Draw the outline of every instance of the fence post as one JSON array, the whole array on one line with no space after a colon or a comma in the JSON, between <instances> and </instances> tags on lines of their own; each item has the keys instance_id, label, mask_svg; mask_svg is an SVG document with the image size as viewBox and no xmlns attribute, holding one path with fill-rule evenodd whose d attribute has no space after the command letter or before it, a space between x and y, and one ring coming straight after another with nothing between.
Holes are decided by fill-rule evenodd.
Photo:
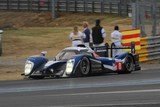
<instances>
[{"instance_id":1,"label":"fence post","mask_svg":"<svg viewBox=\"0 0 160 107\"><path fill-rule=\"evenodd\" d=\"M10 0L7 0L7 10L11 9L10 8Z\"/></svg>"},{"instance_id":2,"label":"fence post","mask_svg":"<svg viewBox=\"0 0 160 107\"><path fill-rule=\"evenodd\" d=\"M118 5L118 15L121 16L122 15L121 10L122 12L121 6L121 2L119 2Z\"/></svg>"},{"instance_id":3,"label":"fence post","mask_svg":"<svg viewBox=\"0 0 160 107\"><path fill-rule=\"evenodd\" d=\"M38 0L38 11L40 11L40 6L41 8L40 3L42 1Z\"/></svg>"},{"instance_id":4,"label":"fence post","mask_svg":"<svg viewBox=\"0 0 160 107\"><path fill-rule=\"evenodd\" d=\"M128 16L128 7L127 3L128 5L127 0L124 4L123 2L123 6L125 10L125 11L124 15Z\"/></svg>"},{"instance_id":5,"label":"fence post","mask_svg":"<svg viewBox=\"0 0 160 107\"><path fill-rule=\"evenodd\" d=\"M2 54L2 35L3 31L1 29L0 31L0 57Z\"/></svg>"},{"instance_id":6,"label":"fence post","mask_svg":"<svg viewBox=\"0 0 160 107\"><path fill-rule=\"evenodd\" d=\"M31 4L30 0L27 0L27 5L28 11L32 9L31 8L32 2Z\"/></svg>"},{"instance_id":7,"label":"fence post","mask_svg":"<svg viewBox=\"0 0 160 107\"><path fill-rule=\"evenodd\" d=\"M18 2L17 4L18 6L17 8L19 11L20 7L20 0L16 1Z\"/></svg>"},{"instance_id":8,"label":"fence post","mask_svg":"<svg viewBox=\"0 0 160 107\"><path fill-rule=\"evenodd\" d=\"M94 13L94 1L92 1L92 13Z\"/></svg>"},{"instance_id":9,"label":"fence post","mask_svg":"<svg viewBox=\"0 0 160 107\"><path fill-rule=\"evenodd\" d=\"M101 0L101 13L104 14L104 0Z\"/></svg>"},{"instance_id":10,"label":"fence post","mask_svg":"<svg viewBox=\"0 0 160 107\"><path fill-rule=\"evenodd\" d=\"M57 18L56 7L56 0L52 0L51 2L51 6L52 18Z\"/></svg>"},{"instance_id":11,"label":"fence post","mask_svg":"<svg viewBox=\"0 0 160 107\"><path fill-rule=\"evenodd\" d=\"M60 2L57 0L55 6L57 12L61 11L60 10Z\"/></svg>"},{"instance_id":12,"label":"fence post","mask_svg":"<svg viewBox=\"0 0 160 107\"><path fill-rule=\"evenodd\" d=\"M75 7L74 5L75 11L76 13L77 11L77 1L76 0L74 1Z\"/></svg>"},{"instance_id":13,"label":"fence post","mask_svg":"<svg viewBox=\"0 0 160 107\"><path fill-rule=\"evenodd\" d=\"M139 21L140 19L139 23L141 24L139 24L141 29L141 37L145 37L147 35L145 31L145 20L144 22L145 18L145 8L144 8L146 4L144 3L140 3L142 4L138 7L140 8L139 11L140 9L139 18L140 16Z\"/></svg>"},{"instance_id":14,"label":"fence post","mask_svg":"<svg viewBox=\"0 0 160 107\"><path fill-rule=\"evenodd\" d=\"M66 12L70 11L68 9L68 0L66 0Z\"/></svg>"},{"instance_id":15,"label":"fence post","mask_svg":"<svg viewBox=\"0 0 160 107\"><path fill-rule=\"evenodd\" d=\"M83 0L83 2L84 12L86 12L86 0Z\"/></svg>"},{"instance_id":16,"label":"fence post","mask_svg":"<svg viewBox=\"0 0 160 107\"><path fill-rule=\"evenodd\" d=\"M50 11L50 0L48 0L47 4L48 6L48 11Z\"/></svg>"},{"instance_id":17,"label":"fence post","mask_svg":"<svg viewBox=\"0 0 160 107\"><path fill-rule=\"evenodd\" d=\"M137 8L137 6L138 8L137 3L132 3L132 23L133 21L132 26L134 28L138 28L138 21L139 23L138 18L137 16L139 16Z\"/></svg>"},{"instance_id":18,"label":"fence post","mask_svg":"<svg viewBox=\"0 0 160 107\"><path fill-rule=\"evenodd\" d=\"M111 15L112 12L112 2L109 2L109 9Z\"/></svg>"},{"instance_id":19,"label":"fence post","mask_svg":"<svg viewBox=\"0 0 160 107\"><path fill-rule=\"evenodd\" d=\"M129 13L129 6L127 2L126 7L126 14L128 17Z\"/></svg>"},{"instance_id":20,"label":"fence post","mask_svg":"<svg viewBox=\"0 0 160 107\"><path fill-rule=\"evenodd\" d=\"M157 13L156 8L156 0L152 0L152 4L153 2L152 7L152 17L153 23L152 32L152 36L156 36L157 28L156 30L157 25L157 21L156 14Z\"/></svg>"}]
</instances>

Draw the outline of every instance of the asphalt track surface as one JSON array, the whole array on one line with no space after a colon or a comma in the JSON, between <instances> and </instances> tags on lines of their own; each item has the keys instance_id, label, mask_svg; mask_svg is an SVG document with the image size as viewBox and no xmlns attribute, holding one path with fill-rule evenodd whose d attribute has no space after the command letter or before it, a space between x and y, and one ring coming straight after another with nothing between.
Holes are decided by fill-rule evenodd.
<instances>
[{"instance_id":1,"label":"asphalt track surface","mask_svg":"<svg viewBox=\"0 0 160 107\"><path fill-rule=\"evenodd\" d=\"M94 106L101 107L99 106L110 107L160 107L160 70L159 69L155 70L147 70L135 72L131 74L120 75L116 74L106 74L102 76L96 76L80 78L71 78L55 79L33 80L12 81L8 81L0 82L0 107L59 107L63 106L68 107L89 106L93 107Z\"/></svg>"}]
</instances>

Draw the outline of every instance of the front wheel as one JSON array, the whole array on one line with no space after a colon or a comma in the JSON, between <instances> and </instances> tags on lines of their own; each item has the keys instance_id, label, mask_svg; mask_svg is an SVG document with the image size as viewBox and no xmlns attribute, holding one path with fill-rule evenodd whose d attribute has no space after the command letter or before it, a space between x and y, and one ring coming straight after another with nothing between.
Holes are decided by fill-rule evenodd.
<instances>
[{"instance_id":1,"label":"front wheel","mask_svg":"<svg viewBox=\"0 0 160 107\"><path fill-rule=\"evenodd\" d=\"M76 75L79 76L88 76L90 73L90 68L91 68L89 59L85 57L81 60L81 61L77 70Z\"/></svg>"}]
</instances>

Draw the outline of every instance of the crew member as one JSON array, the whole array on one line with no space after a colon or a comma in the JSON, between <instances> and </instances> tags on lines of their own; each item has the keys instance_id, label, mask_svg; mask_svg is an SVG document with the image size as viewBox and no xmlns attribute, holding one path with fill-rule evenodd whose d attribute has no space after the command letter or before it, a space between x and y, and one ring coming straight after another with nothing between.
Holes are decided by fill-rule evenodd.
<instances>
[{"instance_id":1,"label":"crew member","mask_svg":"<svg viewBox=\"0 0 160 107\"><path fill-rule=\"evenodd\" d=\"M101 27L100 22L100 21L98 18L96 21L95 27L92 28L92 32L91 36L92 34L93 44L95 46L104 46L105 45L104 41L106 36L106 33L103 27Z\"/></svg>"},{"instance_id":2,"label":"crew member","mask_svg":"<svg viewBox=\"0 0 160 107\"><path fill-rule=\"evenodd\" d=\"M79 31L77 26L76 25L73 29L73 32L70 33L69 38L72 42L72 46L75 47L77 47L79 45L84 44L83 39L86 38L86 35L83 33Z\"/></svg>"},{"instance_id":3,"label":"crew member","mask_svg":"<svg viewBox=\"0 0 160 107\"><path fill-rule=\"evenodd\" d=\"M113 44L114 42L115 47L118 48L122 48L122 42L121 44L122 36L122 35L119 31L119 26L115 26L114 29L114 30L111 34L111 40ZM113 54L113 56L115 56L122 53L122 49L114 49Z\"/></svg>"},{"instance_id":4,"label":"crew member","mask_svg":"<svg viewBox=\"0 0 160 107\"><path fill-rule=\"evenodd\" d=\"M90 43L90 34L91 34L90 30L88 26L89 26L88 22L83 22L83 29L84 27L83 33L87 36L83 39L85 46L89 47Z\"/></svg>"}]
</instances>

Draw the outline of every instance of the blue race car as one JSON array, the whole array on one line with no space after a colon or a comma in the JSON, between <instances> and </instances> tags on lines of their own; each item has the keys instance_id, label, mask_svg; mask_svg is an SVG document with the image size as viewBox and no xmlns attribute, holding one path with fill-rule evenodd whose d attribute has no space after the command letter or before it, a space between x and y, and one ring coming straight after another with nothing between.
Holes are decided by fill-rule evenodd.
<instances>
[{"instance_id":1,"label":"blue race car","mask_svg":"<svg viewBox=\"0 0 160 107\"><path fill-rule=\"evenodd\" d=\"M44 56L32 56L28 58L25 64L24 76L28 78L39 79L41 79L47 77L75 77L88 76L94 74L108 72L112 72L116 73L121 74L131 73L133 71L140 70L139 60L138 55L129 53L124 53L113 58L103 57L98 57L98 55L93 51L87 48L83 47L70 47L63 49L54 59L50 60L49 60Z\"/></svg>"}]
</instances>

